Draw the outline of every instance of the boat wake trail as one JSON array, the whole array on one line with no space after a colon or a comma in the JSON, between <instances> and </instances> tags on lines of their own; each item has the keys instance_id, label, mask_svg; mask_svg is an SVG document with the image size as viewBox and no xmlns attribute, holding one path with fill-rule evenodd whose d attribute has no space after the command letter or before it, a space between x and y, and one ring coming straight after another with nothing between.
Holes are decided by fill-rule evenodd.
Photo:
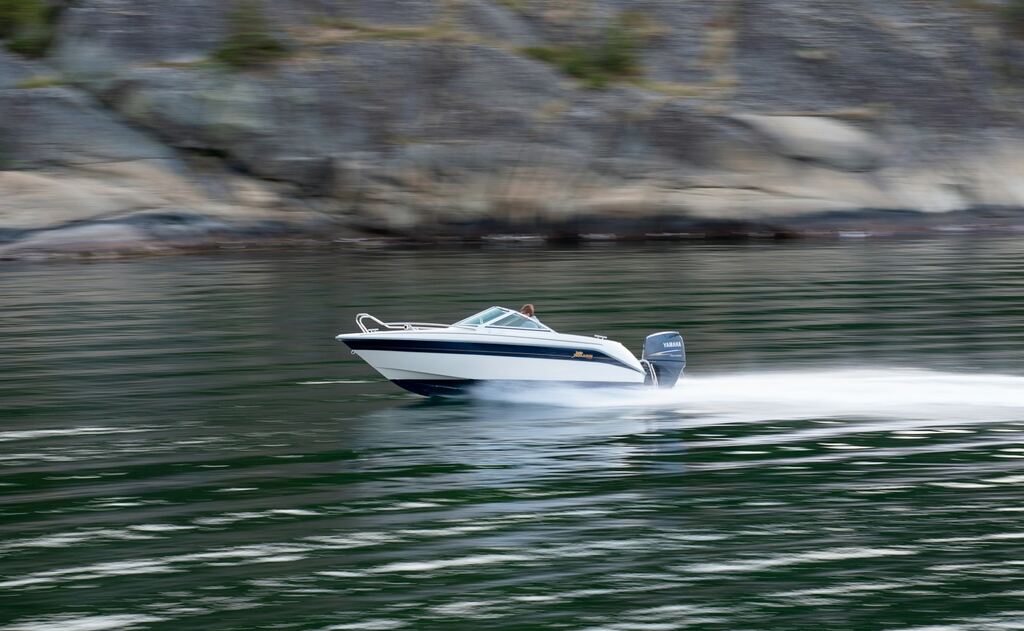
<instances>
[{"instance_id":1,"label":"boat wake trail","mask_svg":"<svg viewBox=\"0 0 1024 631\"><path fill-rule=\"evenodd\" d=\"M925 419L953 422L976 421L1024 420L1024 376L956 373L915 369L881 368L814 371L809 370L729 374L684 377L672 390L620 389L594 390L561 386L517 388L483 386L472 393L476 400L577 408L666 408L680 412L744 420L846 417L871 417Z\"/></svg>"}]
</instances>

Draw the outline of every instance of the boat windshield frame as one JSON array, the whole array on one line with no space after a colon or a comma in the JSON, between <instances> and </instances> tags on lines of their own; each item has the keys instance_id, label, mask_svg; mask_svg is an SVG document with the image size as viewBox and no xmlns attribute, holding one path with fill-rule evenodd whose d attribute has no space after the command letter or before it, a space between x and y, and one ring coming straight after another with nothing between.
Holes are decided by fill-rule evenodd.
<instances>
[{"instance_id":1,"label":"boat windshield frame","mask_svg":"<svg viewBox=\"0 0 1024 631\"><path fill-rule=\"evenodd\" d=\"M533 318L524 315L515 310L504 307L497 306L493 306L453 324L452 326L465 327L478 329L482 327L522 331L546 332L553 333L554 331ZM498 321L504 319L511 315L515 315L520 316L536 325L536 327L505 326L494 324ZM495 313L485 319L478 322L469 322L488 314L490 311Z\"/></svg>"},{"instance_id":2,"label":"boat windshield frame","mask_svg":"<svg viewBox=\"0 0 1024 631\"><path fill-rule=\"evenodd\" d=\"M496 306L492 306L455 323L452 326L478 327L483 326L490 322L500 319L506 316L512 310L502 307ZM492 312L490 316L477 322L471 322L476 319L480 318Z\"/></svg>"},{"instance_id":3,"label":"boat windshield frame","mask_svg":"<svg viewBox=\"0 0 1024 631\"><path fill-rule=\"evenodd\" d=\"M542 324L536 319L514 311L497 320L493 320L483 326L490 328L494 328L525 331L531 331L554 332L549 328ZM533 326L519 326L498 324L511 317L516 317L521 320L528 322Z\"/></svg>"}]
</instances>

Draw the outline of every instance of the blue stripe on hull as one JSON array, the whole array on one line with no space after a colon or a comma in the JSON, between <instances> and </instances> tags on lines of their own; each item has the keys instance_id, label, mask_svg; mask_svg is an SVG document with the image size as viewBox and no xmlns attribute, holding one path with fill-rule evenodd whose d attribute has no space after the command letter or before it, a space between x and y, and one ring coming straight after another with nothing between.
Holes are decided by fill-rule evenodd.
<instances>
[{"instance_id":1,"label":"blue stripe on hull","mask_svg":"<svg viewBox=\"0 0 1024 631\"><path fill-rule=\"evenodd\" d=\"M553 359L580 362L596 362L624 367L637 372L641 371L598 350L512 344L414 340L370 339L345 339L343 342L353 350L372 350L406 352L493 356L547 359ZM576 352L584 353L589 357L577 357Z\"/></svg>"},{"instance_id":2,"label":"blue stripe on hull","mask_svg":"<svg viewBox=\"0 0 1024 631\"><path fill-rule=\"evenodd\" d=\"M514 388L526 388L541 385L576 387L585 388L629 388L644 387L639 383L603 382L570 382L528 381L524 380L514 381L445 380L393 380L392 383L406 390L422 396L435 397L455 397L466 396L473 387L483 384L492 384Z\"/></svg>"}]
</instances>

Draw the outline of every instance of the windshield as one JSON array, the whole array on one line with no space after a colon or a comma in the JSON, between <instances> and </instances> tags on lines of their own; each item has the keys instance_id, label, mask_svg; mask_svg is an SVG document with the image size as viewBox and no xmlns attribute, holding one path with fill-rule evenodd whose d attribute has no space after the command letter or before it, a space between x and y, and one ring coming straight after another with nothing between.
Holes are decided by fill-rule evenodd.
<instances>
[{"instance_id":1,"label":"windshield","mask_svg":"<svg viewBox=\"0 0 1024 631\"><path fill-rule=\"evenodd\" d=\"M519 313L509 313L508 315L496 321L489 324L488 326L492 326L538 330L545 330L545 327L538 322Z\"/></svg>"},{"instance_id":2,"label":"windshield","mask_svg":"<svg viewBox=\"0 0 1024 631\"><path fill-rule=\"evenodd\" d=\"M498 307L492 307L488 309L456 323L456 325L464 325L477 326L488 322L508 313L508 310Z\"/></svg>"}]
</instances>

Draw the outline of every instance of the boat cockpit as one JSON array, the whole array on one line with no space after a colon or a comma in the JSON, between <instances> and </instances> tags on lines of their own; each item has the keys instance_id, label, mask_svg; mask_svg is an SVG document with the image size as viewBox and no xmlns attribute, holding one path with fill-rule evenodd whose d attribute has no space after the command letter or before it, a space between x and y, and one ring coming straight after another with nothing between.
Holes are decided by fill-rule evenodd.
<instances>
[{"instance_id":1,"label":"boat cockpit","mask_svg":"<svg viewBox=\"0 0 1024 631\"><path fill-rule=\"evenodd\" d=\"M475 329L488 328L498 328L556 333L551 329L534 318L528 317L517 311L503 307L494 306L451 325L432 323L400 322L384 322L369 314L363 313L358 314L356 318L357 324L363 333L386 331L413 331L437 329L446 329L452 327L463 327Z\"/></svg>"}]
</instances>

